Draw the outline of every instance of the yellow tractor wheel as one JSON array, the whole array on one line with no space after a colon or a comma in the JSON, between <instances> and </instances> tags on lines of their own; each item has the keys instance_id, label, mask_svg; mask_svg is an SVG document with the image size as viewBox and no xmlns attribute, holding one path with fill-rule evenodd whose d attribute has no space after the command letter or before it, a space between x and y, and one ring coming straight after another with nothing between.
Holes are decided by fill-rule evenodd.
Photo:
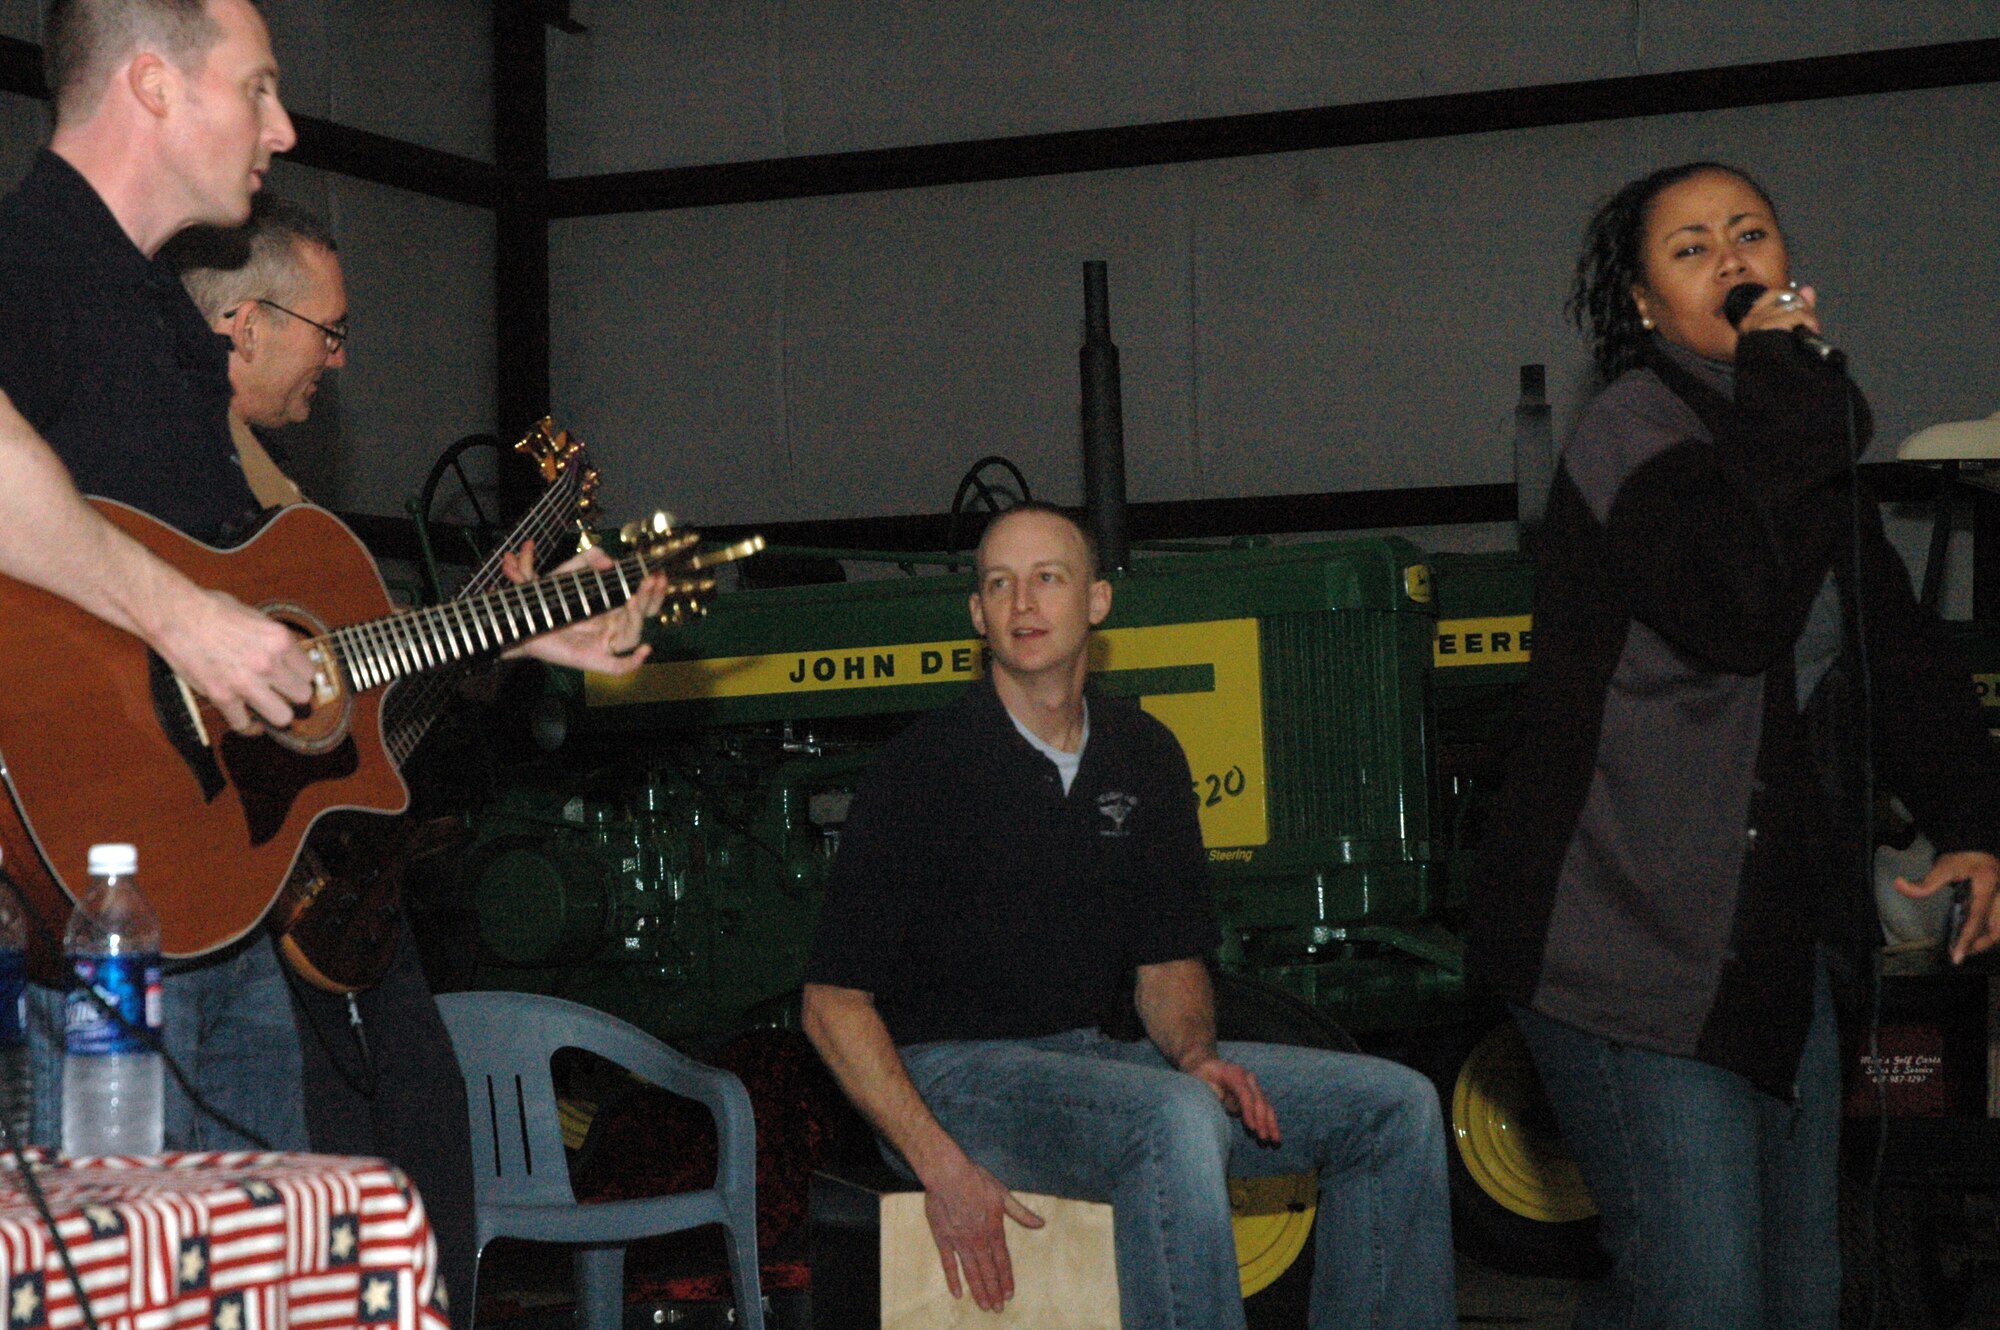
<instances>
[{"instance_id":1,"label":"yellow tractor wheel","mask_svg":"<svg viewBox=\"0 0 2000 1330\"><path fill-rule=\"evenodd\" d=\"M1431 1068L1445 1114L1457 1244L1487 1263L1515 1273L1581 1275L1601 1269L1603 1259L1596 1245L1597 1210L1575 1161L1568 1152L1524 1041L1510 1020L1462 1033L1422 1061Z\"/></svg>"},{"instance_id":2,"label":"yellow tractor wheel","mask_svg":"<svg viewBox=\"0 0 2000 1330\"><path fill-rule=\"evenodd\" d=\"M1243 1297L1250 1298L1275 1282L1296 1261L1309 1241L1316 1212L1317 1173L1305 1173L1230 1180L1230 1200Z\"/></svg>"},{"instance_id":3,"label":"yellow tractor wheel","mask_svg":"<svg viewBox=\"0 0 2000 1330\"><path fill-rule=\"evenodd\" d=\"M1563 1145L1525 1044L1512 1022L1495 1027L1468 1053L1455 1082L1451 1107L1451 1134L1464 1168L1485 1194L1510 1212L1539 1223L1562 1224L1593 1217L1598 1212L1576 1163Z\"/></svg>"}]
</instances>

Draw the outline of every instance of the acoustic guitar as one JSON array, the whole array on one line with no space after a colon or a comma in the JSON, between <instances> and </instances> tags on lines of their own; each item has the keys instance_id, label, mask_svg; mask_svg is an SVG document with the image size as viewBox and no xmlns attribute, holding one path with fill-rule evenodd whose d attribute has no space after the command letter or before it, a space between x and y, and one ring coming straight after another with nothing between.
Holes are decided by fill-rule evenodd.
<instances>
[{"instance_id":1,"label":"acoustic guitar","mask_svg":"<svg viewBox=\"0 0 2000 1330\"><path fill-rule=\"evenodd\" d=\"M96 841L130 840L140 848L142 883L162 923L162 952L171 957L195 957L232 943L257 925L289 873L312 824L334 808L400 813L409 795L381 733L381 691L392 683L484 656L623 605L652 571L668 573L667 615L691 614L715 586L704 570L762 547L759 537L714 552L697 552L698 534L674 530L663 514L623 531L627 549L610 570L579 569L421 609L395 612L367 549L337 517L307 504L286 508L244 545L225 551L200 543L125 505L93 498L100 514L201 586L228 593L294 628L315 668L313 699L289 727L252 736L236 734L142 642L51 593L0 577L0 773L8 798L0 804L0 855L32 911L56 931L87 880L87 850ZM46 931L35 929L30 960L40 974L54 976L57 959Z\"/></svg>"},{"instance_id":2,"label":"acoustic guitar","mask_svg":"<svg viewBox=\"0 0 2000 1330\"><path fill-rule=\"evenodd\" d=\"M422 821L334 811L317 823L271 910L269 922L285 961L305 980L329 992L351 994L374 987L387 972L399 940L404 877L411 863L453 847L465 836L460 818ZM586 534L600 478L586 460L584 445L544 417L513 449L533 461L546 487L534 505L459 588L459 596L475 595L505 584L500 555L533 539L538 562L557 562L568 552L562 537ZM444 670L412 678L391 688L383 698L382 723L385 745L400 771L456 694L461 671Z\"/></svg>"}]
</instances>

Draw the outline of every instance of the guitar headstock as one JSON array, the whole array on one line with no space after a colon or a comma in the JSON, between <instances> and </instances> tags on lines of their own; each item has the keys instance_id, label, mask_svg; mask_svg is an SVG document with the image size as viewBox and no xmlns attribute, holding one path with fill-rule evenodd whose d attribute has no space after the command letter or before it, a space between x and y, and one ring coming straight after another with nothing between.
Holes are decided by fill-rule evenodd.
<instances>
[{"instance_id":1,"label":"guitar headstock","mask_svg":"<svg viewBox=\"0 0 2000 1330\"><path fill-rule=\"evenodd\" d=\"M657 510L650 518L628 523L620 529L619 538L629 552L639 555L649 568L663 568L669 579L667 597L657 617L663 625L671 626L707 613L707 601L717 587L715 578L702 575L705 570L751 556L764 548L765 540L760 534L722 547L698 551L699 532L675 530L673 516Z\"/></svg>"},{"instance_id":2,"label":"guitar headstock","mask_svg":"<svg viewBox=\"0 0 2000 1330\"><path fill-rule=\"evenodd\" d=\"M572 440L566 431L557 431L551 417L544 416L514 446L515 450L535 464L544 483L553 483L574 459L582 454L584 446L580 440Z\"/></svg>"},{"instance_id":3,"label":"guitar headstock","mask_svg":"<svg viewBox=\"0 0 2000 1330\"><path fill-rule=\"evenodd\" d=\"M526 435L514 445L515 449L535 464L543 482L551 486L573 467L579 472L575 503L576 523L579 532L578 549L587 548L594 543L590 522L595 513L600 479L599 472L588 462L584 442L554 428L552 417L544 417L534 425Z\"/></svg>"}]
</instances>

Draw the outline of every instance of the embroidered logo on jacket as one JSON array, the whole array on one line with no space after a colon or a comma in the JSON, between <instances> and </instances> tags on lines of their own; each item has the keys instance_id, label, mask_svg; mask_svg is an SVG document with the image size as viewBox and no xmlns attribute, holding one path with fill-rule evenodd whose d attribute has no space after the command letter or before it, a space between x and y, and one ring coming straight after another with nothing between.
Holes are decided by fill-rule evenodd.
<instances>
[{"instance_id":1,"label":"embroidered logo on jacket","mask_svg":"<svg viewBox=\"0 0 2000 1330\"><path fill-rule=\"evenodd\" d=\"M1100 834L1107 837L1122 837L1129 834L1125 824L1130 813L1136 808L1138 801L1136 797L1125 793L1112 791L1098 795L1097 810L1108 820L1108 824L1100 828Z\"/></svg>"}]
</instances>

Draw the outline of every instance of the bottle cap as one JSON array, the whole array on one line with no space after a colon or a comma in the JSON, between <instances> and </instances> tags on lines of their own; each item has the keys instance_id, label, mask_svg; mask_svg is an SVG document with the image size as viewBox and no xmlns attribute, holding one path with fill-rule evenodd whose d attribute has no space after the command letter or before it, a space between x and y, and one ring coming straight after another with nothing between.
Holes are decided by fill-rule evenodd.
<instances>
[{"instance_id":1,"label":"bottle cap","mask_svg":"<svg viewBox=\"0 0 2000 1330\"><path fill-rule=\"evenodd\" d=\"M88 853L88 871L92 876L128 876L136 873L137 850L132 844L116 843L92 845Z\"/></svg>"}]
</instances>

